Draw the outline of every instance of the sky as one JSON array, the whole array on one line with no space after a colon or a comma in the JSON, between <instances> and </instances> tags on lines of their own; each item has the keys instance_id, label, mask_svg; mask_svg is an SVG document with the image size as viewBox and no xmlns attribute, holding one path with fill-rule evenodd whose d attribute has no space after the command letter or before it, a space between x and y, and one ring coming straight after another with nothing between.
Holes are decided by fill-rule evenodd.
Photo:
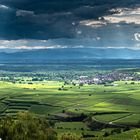
<instances>
[{"instance_id":1,"label":"sky","mask_svg":"<svg viewBox=\"0 0 140 140\"><path fill-rule=\"evenodd\" d=\"M94 47L110 49L108 48L117 48L115 49L127 48L136 50L140 50L140 0L0 0L0 49L8 50L13 49L42 49L46 48L50 49L59 48L80 48L89 47L94 48Z\"/></svg>"}]
</instances>

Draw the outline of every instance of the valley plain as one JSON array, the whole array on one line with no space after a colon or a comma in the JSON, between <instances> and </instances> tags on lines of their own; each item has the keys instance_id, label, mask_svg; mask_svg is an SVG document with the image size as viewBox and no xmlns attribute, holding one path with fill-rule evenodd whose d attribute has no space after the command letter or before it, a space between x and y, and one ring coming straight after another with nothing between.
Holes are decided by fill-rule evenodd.
<instances>
[{"instance_id":1,"label":"valley plain","mask_svg":"<svg viewBox=\"0 0 140 140\"><path fill-rule=\"evenodd\" d=\"M84 66L80 65L73 67L75 65L68 65L74 68L69 71L64 69L65 65L60 69L58 64L58 70L55 69L51 70L43 70L44 67L48 69L52 69L52 66L50 67L46 65L41 67L42 71L35 70L31 69L33 71L24 71L23 67L15 67L19 71L13 70L10 71L2 70L0 74L0 117L10 116L15 117L18 112L26 112L28 111L35 114L46 117L49 121L53 121L54 125L53 127L56 132L60 135L65 132L66 133L68 132L75 133L85 139L99 139L103 138L108 139L118 139L116 140L125 139L133 139L136 131L139 131L140 123L140 78L139 74L140 70L139 68L131 69L127 68L121 69L120 63L119 65L120 68L114 69L104 69L104 64L102 69L93 69L93 65L88 65ZM7 68L4 64L2 68ZM35 68L40 66L34 65ZM80 71L81 67L84 68Z\"/></svg>"}]
</instances>

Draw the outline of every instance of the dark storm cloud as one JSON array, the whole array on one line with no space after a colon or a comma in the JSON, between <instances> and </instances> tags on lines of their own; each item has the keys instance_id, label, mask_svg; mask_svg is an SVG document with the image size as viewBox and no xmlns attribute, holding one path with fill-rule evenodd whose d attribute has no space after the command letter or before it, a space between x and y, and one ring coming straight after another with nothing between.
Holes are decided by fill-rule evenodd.
<instances>
[{"instance_id":1,"label":"dark storm cloud","mask_svg":"<svg viewBox=\"0 0 140 140\"><path fill-rule=\"evenodd\" d=\"M129 7L133 8L138 4L140 4L140 0L84 0L0 0L0 38L3 39L39 39L62 38L74 38L78 36L82 33L79 28L79 22L82 20L98 19L100 17L112 14L109 10L113 8L125 7ZM87 27L81 27L84 31Z\"/></svg>"}]
</instances>

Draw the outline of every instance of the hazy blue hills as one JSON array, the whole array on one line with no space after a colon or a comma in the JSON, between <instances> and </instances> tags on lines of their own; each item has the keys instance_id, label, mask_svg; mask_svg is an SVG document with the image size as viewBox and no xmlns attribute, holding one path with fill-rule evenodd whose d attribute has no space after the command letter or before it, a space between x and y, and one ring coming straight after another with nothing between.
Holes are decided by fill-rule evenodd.
<instances>
[{"instance_id":1,"label":"hazy blue hills","mask_svg":"<svg viewBox=\"0 0 140 140\"><path fill-rule=\"evenodd\" d=\"M47 49L33 50L12 52L0 52L0 61L7 61L5 60L11 61L9 60L14 61L19 60L17 61L24 60L31 60L35 61L42 60L64 60L71 59L69 60L80 59L140 59L140 50L135 50L129 49L123 48L125 49L115 49L111 48L107 49L103 48L63 48L61 49Z\"/></svg>"}]
</instances>

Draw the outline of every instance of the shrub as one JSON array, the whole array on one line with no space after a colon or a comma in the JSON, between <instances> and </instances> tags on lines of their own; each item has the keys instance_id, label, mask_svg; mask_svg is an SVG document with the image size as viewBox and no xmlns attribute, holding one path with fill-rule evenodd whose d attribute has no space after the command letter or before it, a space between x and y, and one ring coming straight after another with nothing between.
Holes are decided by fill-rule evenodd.
<instances>
[{"instance_id":1,"label":"shrub","mask_svg":"<svg viewBox=\"0 0 140 140\"><path fill-rule=\"evenodd\" d=\"M140 130L138 131L139 130L135 131L134 140L140 140Z\"/></svg>"}]
</instances>

